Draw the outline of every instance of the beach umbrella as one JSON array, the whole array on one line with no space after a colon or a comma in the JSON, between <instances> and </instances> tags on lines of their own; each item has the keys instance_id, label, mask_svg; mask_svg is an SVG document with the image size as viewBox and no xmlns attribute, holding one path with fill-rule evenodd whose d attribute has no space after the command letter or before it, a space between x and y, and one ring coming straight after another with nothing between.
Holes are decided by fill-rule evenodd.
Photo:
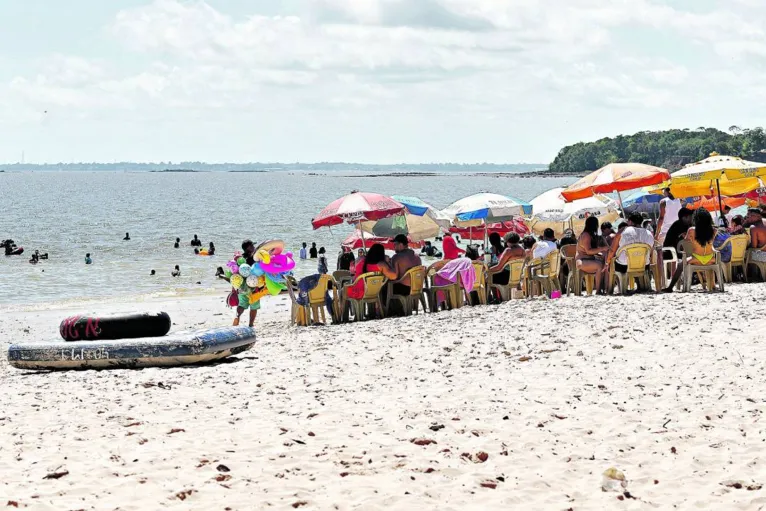
<instances>
[{"instance_id":1,"label":"beach umbrella","mask_svg":"<svg viewBox=\"0 0 766 511\"><path fill-rule=\"evenodd\" d=\"M630 213L635 212L651 214L656 217L659 215L659 204L663 197L662 193L654 193L652 187L644 187L626 195L622 200L623 206L626 212Z\"/></svg>"},{"instance_id":2,"label":"beach umbrella","mask_svg":"<svg viewBox=\"0 0 766 511\"><path fill-rule=\"evenodd\" d=\"M760 187L744 194L738 195L741 197L756 201L760 204L766 204L766 187Z\"/></svg>"},{"instance_id":3,"label":"beach umbrella","mask_svg":"<svg viewBox=\"0 0 766 511\"><path fill-rule=\"evenodd\" d=\"M551 228L559 238L568 227L577 231L582 231L586 219L591 216L597 217L600 223L607 221L612 222L620 218L616 203L611 199L601 194L567 203L561 195L564 188L555 188L540 195L531 201L533 213L528 222L532 231L539 235L547 228Z\"/></svg>"},{"instance_id":4,"label":"beach umbrella","mask_svg":"<svg viewBox=\"0 0 766 511\"><path fill-rule=\"evenodd\" d=\"M473 227L510 220L519 216L532 214L532 206L528 203L512 197L490 193L480 193L459 200L449 206L442 211L456 225L460 227Z\"/></svg>"},{"instance_id":5,"label":"beach umbrella","mask_svg":"<svg viewBox=\"0 0 766 511\"><path fill-rule=\"evenodd\" d=\"M378 243L383 245L386 250L394 250L394 244L392 239L388 237L381 237L368 235L364 236L361 231L357 229L344 240L341 245L350 250L354 250L368 246ZM422 248L423 245L422 241L410 240L409 246L414 249Z\"/></svg>"},{"instance_id":6,"label":"beach umbrella","mask_svg":"<svg viewBox=\"0 0 766 511\"><path fill-rule=\"evenodd\" d=\"M332 202L321 211L318 216L311 220L314 229L347 223L354 223L360 226L363 221L378 220L402 213L406 210L403 205L389 197L379 194L354 191L353 192ZM364 237L362 233L362 243L364 246Z\"/></svg>"},{"instance_id":7,"label":"beach umbrella","mask_svg":"<svg viewBox=\"0 0 766 511\"><path fill-rule=\"evenodd\" d=\"M718 197L725 196L734 196L752 191L760 187L762 182L757 178L766 174L766 164L746 161L736 157L724 156L712 152L710 157L689 165L671 175L670 188L675 197L706 196L714 195ZM723 204L719 199L718 208L722 215Z\"/></svg>"},{"instance_id":8,"label":"beach umbrella","mask_svg":"<svg viewBox=\"0 0 766 511\"><path fill-rule=\"evenodd\" d=\"M587 175L565 189L561 194L566 201L570 202L575 200L582 199L598 194L617 193L621 208L623 203L619 192L637 189L638 188L660 184L668 180L671 176L666 169L639 163L614 163L605 166Z\"/></svg>"},{"instance_id":9,"label":"beach umbrella","mask_svg":"<svg viewBox=\"0 0 766 511\"><path fill-rule=\"evenodd\" d=\"M495 223L487 225L486 234L483 229L477 229L465 227L452 227L447 231L451 234L459 235L462 239L479 241L490 234L497 233L502 237L509 233L513 232L522 237L528 235L531 231L530 229L522 218L514 218L513 220Z\"/></svg>"},{"instance_id":10,"label":"beach umbrella","mask_svg":"<svg viewBox=\"0 0 766 511\"><path fill-rule=\"evenodd\" d=\"M392 238L399 234L406 234L413 240L418 241L435 237L439 235L440 230L448 228L450 224L450 219L438 210L419 199L414 197L392 196L394 200L404 205L405 213L375 221L362 222L362 230L375 236Z\"/></svg>"},{"instance_id":11,"label":"beach umbrella","mask_svg":"<svg viewBox=\"0 0 766 511\"><path fill-rule=\"evenodd\" d=\"M459 200L449 206L442 211L446 216L450 218L456 227L469 227L469 239L473 239L472 232L474 227L483 227L485 243L489 232L488 226L495 223L509 221L516 217L532 214L532 206L528 203L509 196L483 192Z\"/></svg>"},{"instance_id":12,"label":"beach umbrella","mask_svg":"<svg viewBox=\"0 0 766 511\"><path fill-rule=\"evenodd\" d=\"M688 202L686 206L691 209L697 209L701 207L710 210L714 210L719 209L719 203L721 207L728 206L733 209L745 205L748 201L748 199L743 197L719 197L716 195L709 197L700 197Z\"/></svg>"}]
</instances>

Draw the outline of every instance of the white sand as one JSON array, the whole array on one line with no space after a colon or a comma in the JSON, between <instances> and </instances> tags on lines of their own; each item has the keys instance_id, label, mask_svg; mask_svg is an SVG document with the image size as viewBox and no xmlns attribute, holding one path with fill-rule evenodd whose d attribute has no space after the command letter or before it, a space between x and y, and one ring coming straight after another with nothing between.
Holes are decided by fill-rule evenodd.
<instances>
[{"instance_id":1,"label":"white sand","mask_svg":"<svg viewBox=\"0 0 766 511\"><path fill-rule=\"evenodd\" d=\"M726 294L581 298L514 302L497 307L466 308L456 312L339 326L302 329L287 327L286 303L269 302L259 324L259 343L233 363L191 368L32 373L9 368L2 354L0 421L0 508L9 500L29 509L351 509L453 510L474 509L766 509L766 467L763 410L766 370L764 284L730 286ZM231 314L218 296L101 306L102 311L167 310L175 321L174 330L230 324ZM37 308L0 309L0 331L4 353L9 342L54 339L62 317L94 307L78 304L44 312ZM630 497L601 491L602 472L612 466L625 472ZM44 479L47 473L69 471L60 479ZM418 438L436 441L423 447L410 441ZM726 487L726 482L741 482L743 488Z\"/></svg>"}]
</instances>

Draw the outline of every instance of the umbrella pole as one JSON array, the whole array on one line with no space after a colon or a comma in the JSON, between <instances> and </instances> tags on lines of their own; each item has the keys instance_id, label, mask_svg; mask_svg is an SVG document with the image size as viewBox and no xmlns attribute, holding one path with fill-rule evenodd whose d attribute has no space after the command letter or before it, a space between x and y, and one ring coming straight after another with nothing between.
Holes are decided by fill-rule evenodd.
<instances>
[{"instance_id":1,"label":"umbrella pole","mask_svg":"<svg viewBox=\"0 0 766 511\"><path fill-rule=\"evenodd\" d=\"M619 205L622 213L623 219L627 219L623 205L622 198L621 200L621 195L619 191L617 191Z\"/></svg>"},{"instance_id":2,"label":"umbrella pole","mask_svg":"<svg viewBox=\"0 0 766 511\"><path fill-rule=\"evenodd\" d=\"M361 226L361 219L358 223L358 227L360 231L361 238L364 252L365 252L366 255L366 247L364 235L364 232Z\"/></svg>"},{"instance_id":3,"label":"umbrella pole","mask_svg":"<svg viewBox=\"0 0 766 511\"><path fill-rule=\"evenodd\" d=\"M728 228L728 224L727 220L724 215L722 206L722 202L720 190L720 183L718 179L716 179L717 192L718 196L719 208L719 214L724 226Z\"/></svg>"}]
</instances>

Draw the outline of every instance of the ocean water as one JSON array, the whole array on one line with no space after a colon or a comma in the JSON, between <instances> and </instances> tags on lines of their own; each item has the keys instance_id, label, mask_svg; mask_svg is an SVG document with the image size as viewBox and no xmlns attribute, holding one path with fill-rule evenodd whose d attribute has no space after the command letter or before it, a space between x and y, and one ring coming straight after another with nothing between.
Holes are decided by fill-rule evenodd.
<instances>
[{"instance_id":1,"label":"ocean water","mask_svg":"<svg viewBox=\"0 0 766 511\"><path fill-rule=\"evenodd\" d=\"M23 304L67 301L73 299L157 294L178 295L226 290L226 284L213 278L216 268L225 264L245 238L261 241L274 238L283 239L296 256L301 242L314 242L327 248L329 264L333 267L341 242L353 229L347 225L313 231L310 220L331 201L353 190L416 196L440 208L473 193L488 191L530 200L548 189L572 183L575 178L532 178L483 174L395 175L364 172L281 172L248 173L48 172L0 173L0 239L10 238L25 249L23 256L0 257L0 304ZM218 251L214 257L197 257L188 243L196 233L206 246L212 240ZM315 261L299 262L296 272L299 276L316 272ZM50 257L36 266L27 262L35 248ZM175 264L181 267L182 277L173 279L170 274ZM92 254L93 265L83 264L87 252ZM175 237L181 237L181 248L173 249ZM128 231L132 241L121 241ZM153 268L157 276L149 276Z\"/></svg>"}]
</instances>

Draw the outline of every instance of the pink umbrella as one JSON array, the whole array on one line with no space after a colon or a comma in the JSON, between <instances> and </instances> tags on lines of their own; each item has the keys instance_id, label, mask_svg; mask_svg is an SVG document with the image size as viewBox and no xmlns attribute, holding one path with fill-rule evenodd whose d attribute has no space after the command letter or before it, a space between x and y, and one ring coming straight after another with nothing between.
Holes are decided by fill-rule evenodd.
<instances>
[{"instance_id":1,"label":"pink umbrella","mask_svg":"<svg viewBox=\"0 0 766 511\"><path fill-rule=\"evenodd\" d=\"M314 229L341 224L345 222L358 224L364 221L373 221L404 213L405 207L400 203L389 197L379 194L354 191L350 194L334 201L324 208L316 218L312 219L312 225Z\"/></svg>"}]
</instances>

